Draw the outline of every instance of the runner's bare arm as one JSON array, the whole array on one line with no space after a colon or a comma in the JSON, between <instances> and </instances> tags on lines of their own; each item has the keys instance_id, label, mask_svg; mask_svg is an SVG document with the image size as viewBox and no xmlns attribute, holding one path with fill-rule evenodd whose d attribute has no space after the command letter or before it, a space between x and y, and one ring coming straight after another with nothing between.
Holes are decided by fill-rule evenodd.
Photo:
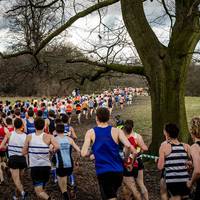
<instances>
[{"instance_id":1,"label":"runner's bare arm","mask_svg":"<svg viewBox=\"0 0 200 200\"><path fill-rule=\"evenodd\" d=\"M25 133L27 133L27 131L26 120L23 120L24 130Z\"/></svg>"},{"instance_id":2,"label":"runner's bare arm","mask_svg":"<svg viewBox=\"0 0 200 200\"><path fill-rule=\"evenodd\" d=\"M165 147L166 144L165 144L161 145L161 146L159 150L159 158L157 166L159 170L163 170L165 162L165 155L164 151Z\"/></svg>"},{"instance_id":3,"label":"runner's bare arm","mask_svg":"<svg viewBox=\"0 0 200 200\"><path fill-rule=\"evenodd\" d=\"M148 151L148 148L146 144L145 144L143 139L141 135L139 135L138 140L138 144L142 150L143 151Z\"/></svg>"},{"instance_id":4,"label":"runner's bare arm","mask_svg":"<svg viewBox=\"0 0 200 200\"><path fill-rule=\"evenodd\" d=\"M50 138L50 143L53 147L53 151L55 152L60 148L58 142L55 140L54 136L50 135L48 135Z\"/></svg>"},{"instance_id":5,"label":"runner's bare arm","mask_svg":"<svg viewBox=\"0 0 200 200\"><path fill-rule=\"evenodd\" d=\"M68 138L70 141L70 143L75 150L79 153L81 152L80 148L79 147L74 141L72 138Z\"/></svg>"},{"instance_id":6,"label":"runner's bare arm","mask_svg":"<svg viewBox=\"0 0 200 200\"><path fill-rule=\"evenodd\" d=\"M200 164L200 158L199 153L200 153L198 149L199 149L197 145L193 145L191 148L191 154L193 162L194 170L192 175L191 184L192 186L200 177L200 167L199 162Z\"/></svg>"},{"instance_id":7,"label":"runner's bare arm","mask_svg":"<svg viewBox=\"0 0 200 200\"><path fill-rule=\"evenodd\" d=\"M77 136L73 127L70 127L70 130L72 134L72 137L75 139L77 139Z\"/></svg>"},{"instance_id":8,"label":"runner's bare arm","mask_svg":"<svg viewBox=\"0 0 200 200\"><path fill-rule=\"evenodd\" d=\"M0 146L0 150L1 149L6 147L6 144L9 139L11 134L9 132L7 133L6 134Z\"/></svg>"},{"instance_id":9,"label":"runner's bare arm","mask_svg":"<svg viewBox=\"0 0 200 200\"><path fill-rule=\"evenodd\" d=\"M50 122L48 118L46 119L45 120L45 129L46 133L49 133L49 126Z\"/></svg>"},{"instance_id":10,"label":"runner's bare arm","mask_svg":"<svg viewBox=\"0 0 200 200\"><path fill-rule=\"evenodd\" d=\"M92 133L90 129L89 132L88 130L85 136L84 143L81 151L81 155L82 157L86 157L88 154L88 150L90 146L92 138L91 139L91 135Z\"/></svg>"},{"instance_id":11,"label":"runner's bare arm","mask_svg":"<svg viewBox=\"0 0 200 200\"><path fill-rule=\"evenodd\" d=\"M22 150L22 154L24 155L28 154L29 143L30 141L32 136L31 135L27 135L26 138L24 146Z\"/></svg>"}]
</instances>

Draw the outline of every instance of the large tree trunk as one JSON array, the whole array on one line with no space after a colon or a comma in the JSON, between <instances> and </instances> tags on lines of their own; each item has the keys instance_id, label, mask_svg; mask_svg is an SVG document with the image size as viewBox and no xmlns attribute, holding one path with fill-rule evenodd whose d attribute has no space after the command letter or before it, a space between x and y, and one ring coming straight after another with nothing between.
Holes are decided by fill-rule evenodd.
<instances>
[{"instance_id":1,"label":"large tree trunk","mask_svg":"<svg viewBox=\"0 0 200 200\"><path fill-rule=\"evenodd\" d=\"M183 141L187 142L189 135L187 123L186 113L185 106L185 98L184 94L185 94L184 88L185 80L179 75L181 74L180 70L186 72L186 68L188 67L185 62L182 67L178 66L167 66L163 65L154 67L152 70L152 76L150 81L151 93L152 120L152 143L150 149L150 151L154 153L158 152L159 147L164 139L163 132L164 125L167 123L176 123L180 130L179 138Z\"/></svg>"},{"instance_id":2,"label":"large tree trunk","mask_svg":"<svg viewBox=\"0 0 200 200\"><path fill-rule=\"evenodd\" d=\"M144 67L148 82L151 88L152 121L152 142L150 150L154 153L158 153L158 149L163 139L163 128L166 123L176 123L180 129L180 140L187 142L189 135L186 117L185 102L185 83L187 74L187 70L190 63L192 54L198 41L199 41L200 35L198 31L200 26L199 19L195 13L199 8L188 1L176 1L176 20L173 25L172 32L168 46L164 46L158 39L149 24L146 18L143 6L143 1L139 0L121 0L122 13L125 24L131 38L134 43ZM192 9L192 15L191 12L191 7Z\"/></svg>"}]
</instances>

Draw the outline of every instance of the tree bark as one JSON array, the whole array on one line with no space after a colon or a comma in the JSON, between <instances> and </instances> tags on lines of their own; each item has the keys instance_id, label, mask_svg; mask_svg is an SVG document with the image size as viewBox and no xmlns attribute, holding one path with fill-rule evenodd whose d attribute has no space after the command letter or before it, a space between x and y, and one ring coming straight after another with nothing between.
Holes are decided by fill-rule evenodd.
<instances>
[{"instance_id":1,"label":"tree bark","mask_svg":"<svg viewBox=\"0 0 200 200\"><path fill-rule=\"evenodd\" d=\"M152 118L152 142L150 148L150 152L157 153L160 145L164 139L163 130L165 123L173 123L177 124L180 130L179 138L181 141L188 142L189 133L187 123L185 104L185 81L180 76L178 72L176 72L177 66L174 65L173 67L167 65L163 65L157 70L153 70L153 77L150 82L151 92L151 96ZM187 65L184 64L181 69L187 68Z\"/></svg>"}]
</instances>

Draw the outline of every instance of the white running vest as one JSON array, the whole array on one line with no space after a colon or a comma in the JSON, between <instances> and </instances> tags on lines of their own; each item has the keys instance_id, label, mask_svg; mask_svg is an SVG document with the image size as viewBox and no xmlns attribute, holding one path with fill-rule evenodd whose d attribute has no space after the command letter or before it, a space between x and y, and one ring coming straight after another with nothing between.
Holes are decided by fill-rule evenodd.
<instances>
[{"instance_id":1,"label":"white running vest","mask_svg":"<svg viewBox=\"0 0 200 200\"><path fill-rule=\"evenodd\" d=\"M32 136L31 140L29 144L29 166L32 167L48 166L52 166L51 165L49 154L49 145L46 144L43 140L43 135L46 133L39 134L41 135L37 135L34 133L30 136Z\"/></svg>"},{"instance_id":2,"label":"white running vest","mask_svg":"<svg viewBox=\"0 0 200 200\"><path fill-rule=\"evenodd\" d=\"M9 139L8 147L8 151L9 157L15 155L22 156L22 150L24 146L26 138L26 134L25 133L21 134L19 134L14 131L13 131Z\"/></svg>"}]
</instances>

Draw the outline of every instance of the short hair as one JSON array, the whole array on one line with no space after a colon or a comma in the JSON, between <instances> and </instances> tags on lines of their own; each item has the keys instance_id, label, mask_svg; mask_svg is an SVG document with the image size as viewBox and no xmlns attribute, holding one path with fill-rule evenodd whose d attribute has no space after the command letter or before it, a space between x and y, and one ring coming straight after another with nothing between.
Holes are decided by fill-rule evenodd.
<instances>
[{"instance_id":1,"label":"short hair","mask_svg":"<svg viewBox=\"0 0 200 200\"><path fill-rule=\"evenodd\" d=\"M63 114L61 118L63 123L68 123L69 119L69 116L65 114Z\"/></svg>"},{"instance_id":2,"label":"short hair","mask_svg":"<svg viewBox=\"0 0 200 200\"><path fill-rule=\"evenodd\" d=\"M193 134L196 138L200 138L200 117L194 117L191 121L190 125L191 123L191 131L190 129L192 136Z\"/></svg>"},{"instance_id":3,"label":"short hair","mask_svg":"<svg viewBox=\"0 0 200 200\"><path fill-rule=\"evenodd\" d=\"M9 117L7 117L6 120L6 124L8 125L12 125L13 122L11 118Z\"/></svg>"},{"instance_id":4,"label":"short hair","mask_svg":"<svg viewBox=\"0 0 200 200\"><path fill-rule=\"evenodd\" d=\"M29 109L28 111L28 115L29 117L33 117L34 116L34 112L33 109Z\"/></svg>"},{"instance_id":5,"label":"short hair","mask_svg":"<svg viewBox=\"0 0 200 200\"><path fill-rule=\"evenodd\" d=\"M98 121L104 123L109 121L110 117L110 111L106 108L98 108L96 114Z\"/></svg>"},{"instance_id":6,"label":"short hair","mask_svg":"<svg viewBox=\"0 0 200 200\"><path fill-rule=\"evenodd\" d=\"M58 118L55 119L55 124L57 124L62 123L62 119Z\"/></svg>"},{"instance_id":7,"label":"short hair","mask_svg":"<svg viewBox=\"0 0 200 200\"><path fill-rule=\"evenodd\" d=\"M169 135L169 137L174 139L178 138L179 133L179 129L177 125L172 123L168 123L167 125L166 123L164 130L165 128L165 130Z\"/></svg>"},{"instance_id":8,"label":"short hair","mask_svg":"<svg viewBox=\"0 0 200 200\"><path fill-rule=\"evenodd\" d=\"M16 108L18 109L15 109L14 113L16 116L20 116L20 112L21 114L20 109Z\"/></svg>"},{"instance_id":9,"label":"short hair","mask_svg":"<svg viewBox=\"0 0 200 200\"><path fill-rule=\"evenodd\" d=\"M34 123L36 130L40 130L44 129L45 124L45 120L40 117L37 117L34 121Z\"/></svg>"},{"instance_id":10,"label":"short hair","mask_svg":"<svg viewBox=\"0 0 200 200\"><path fill-rule=\"evenodd\" d=\"M56 131L59 135L59 133L64 133L64 124L63 123L60 123L56 124Z\"/></svg>"},{"instance_id":11,"label":"short hair","mask_svg":"<svg viewBox=\"0 0 200 200\"><path fill-rule=\"evenodd\" d=\"M23 123L22 119L18 118L17 117L14 121L14 126L17 130L18 129L22 128L23 124Z\"/></svg>"},{"instance_id":12,"label":"short hair","mask_svg":"<svg viewBox=\"0 0 200 200\"><path fill-rule=\"evenodd\" d=\"M123 128L126 133L129 134L132 132L134 125L134 124L133 120L126 120L124 124L124 128Z\"/></svg>"},{"instance_id":13,"label":"short hair","mask_svg":"<svg viewBox=\"0 0 200 200\"><path fill-rule=\"evenodd\" d=\"M52 110L50 110L48 114L50 115L48 116L55 118L55 112Z\"/></svg>"},{"instance_id":14,"label":"short hair","mask_svg":"<svg viewBox=\"0 0 200 200\"><path fill-rule=\"evenodd\" d=\"M38 110L37 115L38 117L42 117L43 113L43 111L42 110Z\"/></svg>"}]
</instances>

